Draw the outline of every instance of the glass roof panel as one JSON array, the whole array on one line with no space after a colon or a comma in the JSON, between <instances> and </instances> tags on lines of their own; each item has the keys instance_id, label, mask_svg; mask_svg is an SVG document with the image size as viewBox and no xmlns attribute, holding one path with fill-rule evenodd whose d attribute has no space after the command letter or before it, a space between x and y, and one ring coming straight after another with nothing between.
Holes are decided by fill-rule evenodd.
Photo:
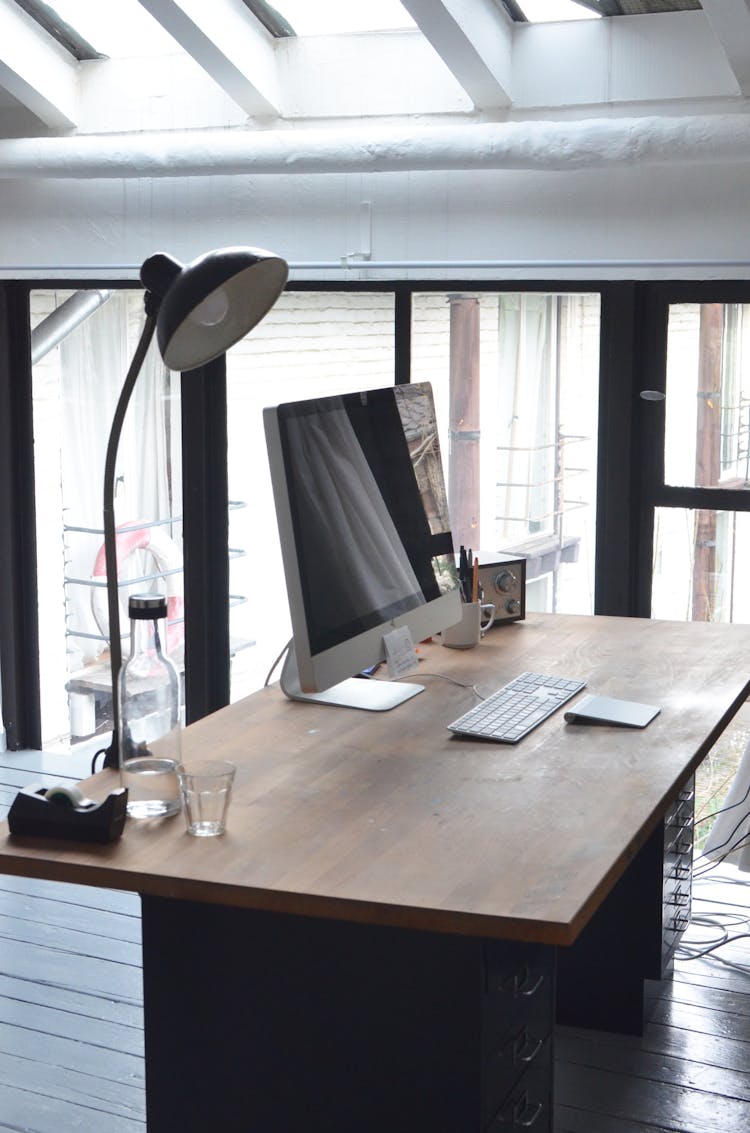
<instances>
[{"instance_id":1,"label":"glass roof panel","mask_svg":"<svg viewBox=\"0 0 750 1133\"><path fill-rule=\"evenodd\" d=\"M274 6L299 36L339 34L416 28L415 23L398 0L274 0Z\"/></svg>"},{"instance_id":2,"label":"glass roof panel","mask_svg":"<svg viewBox=\"0 0 750 1133\"><path fill-rule=\"evenodd\" d=\"M58 15L60 19L78 32L99 52L111 58L117 57L162 55L180 50L176 42L137 0L45 0L46 6Z\"/></svg>"},{"instance_id":3,"label":"glass roof panel","mask_svg":"<svg viewBox=\"0 0 750 1133\"><path fill-rule=\"evenodd\" d=\"M573 0L517 0L518 7L522 10L528 22L542 22L565 21L585 19L598 19L602 17L590 9L577 3Z\"/></svg>"}]
</instances>

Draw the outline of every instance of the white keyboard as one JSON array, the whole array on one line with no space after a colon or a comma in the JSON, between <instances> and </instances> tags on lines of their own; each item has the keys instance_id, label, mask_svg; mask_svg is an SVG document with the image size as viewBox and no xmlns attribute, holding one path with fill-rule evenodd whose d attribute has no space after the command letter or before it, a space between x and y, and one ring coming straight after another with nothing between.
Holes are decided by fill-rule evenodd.
<instances>
[{"instance_id":1,"label":"white keyboard","mask_svg":"<svg viewBox=\"0 0 750 1133\"><path fill-rule=\"evenodd\" d=\"M450 730L458 734L505 743L516 743L585 687L585 681L525 672L492 694L447 726Z\"/></svg>"}]
</instances>

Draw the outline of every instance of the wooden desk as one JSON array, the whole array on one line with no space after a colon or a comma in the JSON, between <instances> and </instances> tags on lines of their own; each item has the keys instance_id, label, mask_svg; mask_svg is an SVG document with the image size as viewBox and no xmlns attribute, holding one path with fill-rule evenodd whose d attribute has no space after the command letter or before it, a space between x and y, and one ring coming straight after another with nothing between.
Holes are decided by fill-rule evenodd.
<instances>
[{"instance_id":1,"label":"wooden desk","mask_svg":"<svg viewBox=\"0 0 750 1133\"><path fill-rule=\"evenodd\" d=\"M248 1133L396 1131L446 1133L550 1127L552 977L556 947L561 945L561 990L571 1012L592 954L580 941L612 940L625 923L624 893L662 892L663 817L750 690L750 627L538 615L493 631L473 652L426 648L422 694L390 713L374 714L285 701L276 688L267 689L192 726L185 734L185 753L231 758L239 767L226 837L208 841L189 839L178 819L129 822L122 841L106 848L89 848L5 837L0 845L0 871L138 891L142 894L149 1133L218 1129ZM470 690L429 675L436 672L489 691L523 669L583 677L593 691L659 704L662 712L645 731L566 725L560 712L515 747L459 740L444 726L474 700ZM643 893L644 948L629 946L628 972L599 958L596 994L604 1006L650 974L662 907ZM114 779L110 771L91 780L90 791L107 791Z\"/></svg>"}]
</instances>

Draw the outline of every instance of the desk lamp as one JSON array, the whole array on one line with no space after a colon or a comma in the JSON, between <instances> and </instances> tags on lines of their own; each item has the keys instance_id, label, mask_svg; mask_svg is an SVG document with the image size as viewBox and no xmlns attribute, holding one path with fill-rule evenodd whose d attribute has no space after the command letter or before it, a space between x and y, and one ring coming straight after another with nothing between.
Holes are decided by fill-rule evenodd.
<instances>
[{"instance_id":1,"label":"desk lamp","mask_svg":"<svg viewBox=\"0 0 750 1133\"><path fill-rule=\"evenodd\" d=\"M160 252L143 261L139 276L146 290L144 300L146 316L144 327L117 403L106 450L103 497L103 519L109 625L113 723L113 739L105 753L104 766L118 767L118 722L119 710L117 680L122 660L114 504L115 463L126 409L155 330L158 346L165 365L171 370L188 371L204 365L218 357L253 329L273 307L285 284L289 267L284 260L270 252L254 248L234 247L212 251L186 265Z\"/></svg>"}]
</instances>

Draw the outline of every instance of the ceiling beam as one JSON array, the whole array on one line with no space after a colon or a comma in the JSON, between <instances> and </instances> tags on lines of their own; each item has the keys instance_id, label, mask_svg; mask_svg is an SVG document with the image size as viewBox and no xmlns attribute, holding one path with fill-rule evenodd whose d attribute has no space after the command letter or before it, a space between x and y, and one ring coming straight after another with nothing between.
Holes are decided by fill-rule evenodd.
<instances>
[{"instance_id":1,"label":"ceiling beam","mask_svg":"<svg viewBox=\"0 0 750 1133\"><path fill-rule=\"evenodd\" d=\"M750 0L702 0L702 6L712 31L718 40L725 54L737 81L740 93L744 96L750 95Z\"/></svg>"},{"instance_id":2,"label":"ceiling beam","mask_svg":"<svg viewBox=\"0 0 750 1133\"><path fill-rule=\"evenodd\" d=\"M0 0L0 84L46 126L53 130L70 129L76 125L77 62L11 0Z\"/></svg>"},{"instance_id":3,"label":"ceiling beam","mask_svg":"<svg viewBox=\"0 0 750 1133\"><path fill-rule=\"evenodd\" d=\"M510 91L512 52L512 24L491 0L402 0L403 5L415 21L421 32L446 64L478 109L489 110L509 107L512 101Z\"/></svg>"},{"instance_id":4,"label":"ceiling beam","mask_svg":"<svg viewBox=\"0 0 750 1133\"><path fill-rule=\"evenodd\" d=\"M273 39L252 15L241 0L212 0L208 4L203 0L138 0L141 4L228 95L251 117L277 116L279 112L280 96Z\"/></svg>"}]
</instances>

